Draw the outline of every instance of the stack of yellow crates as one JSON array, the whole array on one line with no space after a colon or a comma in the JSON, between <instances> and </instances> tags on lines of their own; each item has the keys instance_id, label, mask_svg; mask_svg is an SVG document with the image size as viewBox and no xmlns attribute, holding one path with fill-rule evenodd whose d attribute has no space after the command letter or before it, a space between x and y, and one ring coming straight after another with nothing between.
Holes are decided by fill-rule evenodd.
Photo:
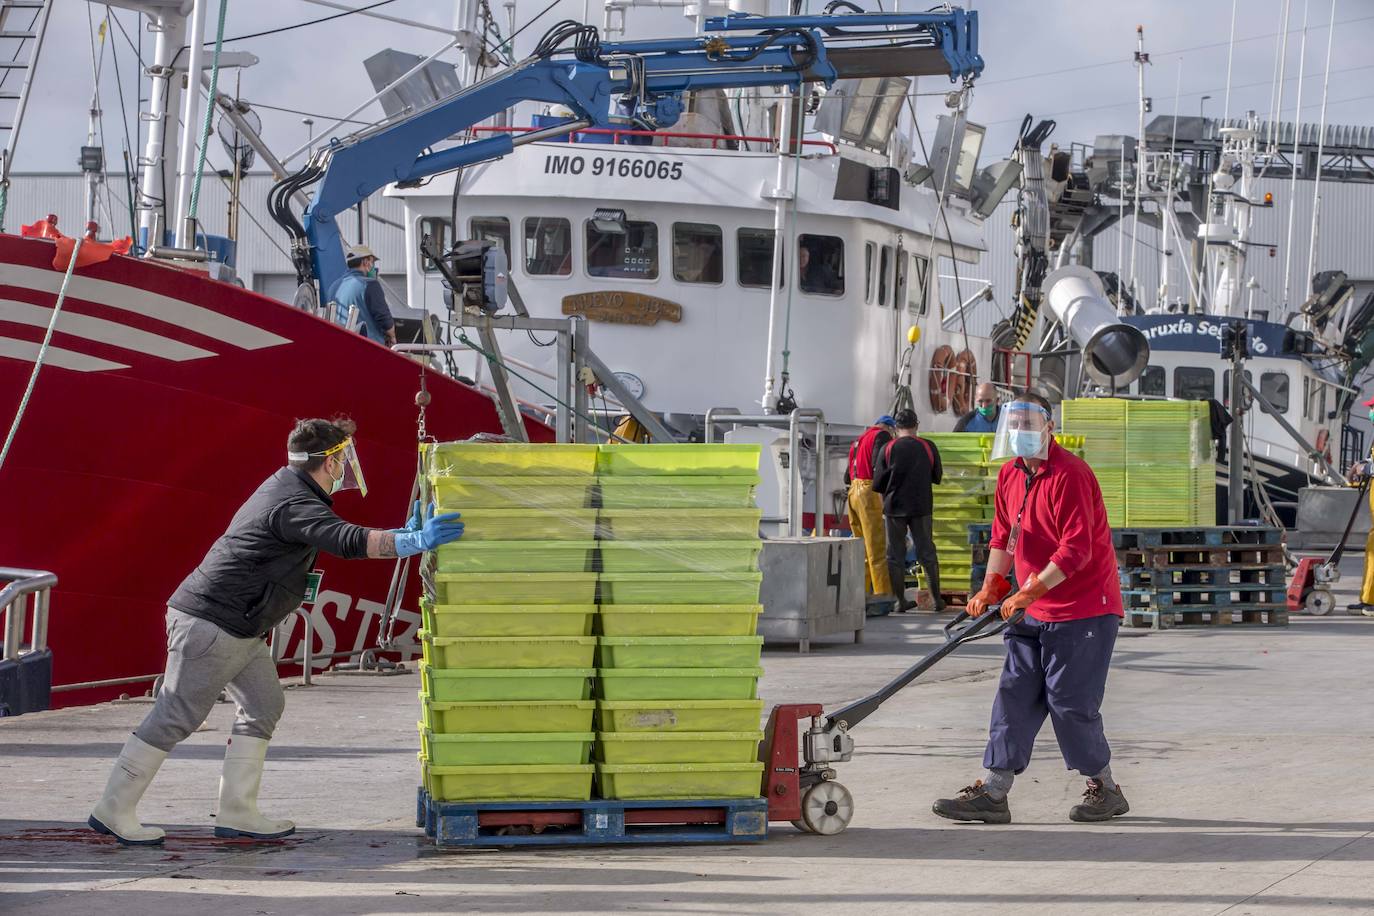
<instances>
[{"instance_id":1,"label":"stack of yellow crates","mask_svg":"<svg viewBox=\"0 0 1374 916\"><path fill-rule=\"evenodd\" d=\"M594 772L603 799L757 797L763 766L756 760L762 702L756 698L762 638L755 635L759 612L759 510L753 506L760 447L752 445L537 445L450 443L428 448L426 485L437 512L461 511L466 535L425 557L422 771L425 788L435 801L586 800L592 796Z\"/></svg>"},{"instance_id":2,"label":"stack of yellow crates","mask_svg":"<svg viewBox=\"0 0 1374 916\"><path fill-rule=\"evenodd\" d=\"M1215 467L1209 434L1208 404L1203 401L1150 400L1142 401L1108 398L1070 399L1062 403L1065 429L1085 437L1085 456L1098 479L1107 506L1109 523L1114 527L1187 527L1215 525Z\"/></svg>"}]
</instances>

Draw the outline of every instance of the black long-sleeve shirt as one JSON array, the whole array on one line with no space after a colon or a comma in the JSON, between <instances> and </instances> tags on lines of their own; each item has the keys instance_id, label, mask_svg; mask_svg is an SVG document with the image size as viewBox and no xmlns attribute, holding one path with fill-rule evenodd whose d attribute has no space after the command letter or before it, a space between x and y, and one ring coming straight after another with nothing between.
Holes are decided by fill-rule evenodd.
<instances>
[{"instance_id":1,"label":"black long-sleeve shirt","mask_svg":"<svg viewBox=\"0 0 1374 916\"><path fill-rule=\"evenodd\" d=\"M874 490L883 494L884 514L895 517L913 517L933 514L932 485L942 481L942 466L938 449L933 443L915 436L899 436L879 452L875 462Z\"/></svg>"}]
</instances>

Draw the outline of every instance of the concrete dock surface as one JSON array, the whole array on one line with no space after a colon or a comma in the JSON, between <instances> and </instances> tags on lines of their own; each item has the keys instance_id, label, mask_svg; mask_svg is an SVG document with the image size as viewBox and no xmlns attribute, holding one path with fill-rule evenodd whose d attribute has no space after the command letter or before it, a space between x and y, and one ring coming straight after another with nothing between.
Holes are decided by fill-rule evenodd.
<instances>
[{"instance_id":1,"label":"concrete dock surface","mask_svg":"<svg viewBox=\"0 0 1374 916\"><path fill-rule=\"evenodd\" d=\"M414 826L419 678L318 677L315 686L288 690L288 708L269 756L261 803L265 814L295 818L299 834L276 844L214 840L211 830L219 767L233 708L220 703L205 727L174 752L140 807L141 818L170 831L164 848L123 849L83 825L123 741L148 708L144 699L0 720L0 914L361 914L650 912L655 913L1374 913L1374 649L1374 619L1345 617L1362 558L1348 558L1336 617L1295 617L1289 628L1227 626L1159 632L1121 630L1104 710L1115 772L1131 803L1131 814L1102 825L1073 825L1066 817L1085 785L1081 776L1066 772L1047 723L1033 764L1011 793L1012 825L960 825L934 817L929 804L976 779L1002 651L999 640L976 643L947 659L855 730L859 753L838 771L858 808L847 832L824 838L775 823L763 844L437 851ZM828 706L877 688L937 642L942 619L921 613L870 620L864 645L821 641L809 656L769 648L761 688L768 702L820 701Z\"/></svg>"}]
</instances>

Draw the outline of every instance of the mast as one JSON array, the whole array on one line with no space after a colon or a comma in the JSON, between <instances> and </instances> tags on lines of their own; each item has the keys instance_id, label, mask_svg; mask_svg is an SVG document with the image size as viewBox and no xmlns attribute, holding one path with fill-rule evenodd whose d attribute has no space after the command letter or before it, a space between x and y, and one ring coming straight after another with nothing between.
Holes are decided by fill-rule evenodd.
<instances>
[{"instance_id":1,"label":"mast","mask_svg":"<svg viewBox=\"0 0 1374 916\"><path fill-rule=\"evenodd\" d=\"M198 129L200 125L199 110L200 93L188 82L192 88L182 100L182 122L177 174L175 231L176 247L185 249L195 246L195 228L189 224L191 186L193 182ZM189 45L189 61L185 71L198 79L203 68L204 56L204 27L208 0L195 0L192 12Z\"/></svg>"},{"instance_id":2,"label":"mast","mask_svg":"<svg viewBox=\"0 0 1374 916\"><path fill-rule=\"evenodd\" d=\"M162 245L162 239L155 236L161 226L166 226L169 216L167 205L169 183L168 166L177 154L176 134L167 129L177 110L181 83L174 68L178 53L184 45L187 31L186 18L173 8L166 6L142 11L149 17L149 28L156 35L152 61L147 70L151 85L147 116L148 130L143 154L139 162L142 173L138 188L138 228L141 244L147 247Z\"/></svg>"},{"instance_id":3,"label":"mast","mask_svg":"<svg viewBox=\"0 0 1374 916\"><path fill-rule=\"evenodd\" d=\"M1328 33L1328 40L1319 124L1319 136L1316 154L1316 169L1313 188L1313 209L1310 232L1307 277L1310 278L1315 274L1321 205L1320 186L1322 174L1322 158L1324 146L1331 57L1337 0L1332 0Z\"/></svg>"},{"instance_id":4,"label":"mast","mask_svg":"<svg viewBox=\"0 0 1374 916\"><path fill-rule=\"evenodd\" d=\"M1138 144L1133 197L1133 218L1129 282L1132 297L1138 300L1136 280L1136 268L1140 222L1141 185L1143 180L1146 154L1145 121L1145 103L1144 67L1149 61L1148 54L1144 53L1143 36L1143 25L1138 25L1136 30L1137 34L1137 49L1135 53L1135 62L1138 78Z\"/></svg>"},{"instance_id":5,"label":"mast","mask_svg":"<svg viewBox=\"0 0 1374 916\"><path fill-rule=\"evenodd\" d=\"M1298 169L1301 133L1302 97L1306 47L1308 34L1309 10L1310 0L1304 0L1303 24L1298 67L1299 71L1294 126L1293 153L1291 162L1290 191L1288 205L1288 220L1284 262L1282 303L1285 310L1290 309L1291 275L1293 247L1293 237L1296 213ZM1310 316L1304 316L1304 323L1308 331L1312 330Z\"/></svg>"}]
</instances>

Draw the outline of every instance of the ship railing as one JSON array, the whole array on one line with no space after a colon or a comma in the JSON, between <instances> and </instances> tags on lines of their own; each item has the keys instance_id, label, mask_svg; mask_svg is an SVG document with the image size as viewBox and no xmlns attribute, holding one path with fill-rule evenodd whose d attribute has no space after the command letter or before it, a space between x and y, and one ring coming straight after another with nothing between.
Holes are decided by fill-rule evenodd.
<instances>
[{"instance_id":1,"label":"ship railing","mask_svg":"<svg viewBox=\"0 0 1374 916\"><path fill-rule=\"evenodd\" d=\"M721 143L739 142L765 144L771 148L776 146L777 138L730 134L612 128L587 128L572 132L569 136L575 138L580 134L610 136L610 145L621 145L623 139L635 137L661 139L665 140L676 139L702 141L711 141L711 150L719 149ZM474 133L522 133L545 129L531 126L504 126L485 125L469 128ZM837 146L829 141L802 139L802 147L823 147L831 155L838 154Z\"/></svg>"},{"instance_id":2,"label":"ship railing","mask_svg":"<svg viewBox=\"0 0 1374 916\"><path fill-rule=\"evenodd\" d=\"M788 429L788 466L789 482L787 515L780 517L764 517L762 523L786 523L789 538L801 537L803 529L804 501L802 472L800 456L802 448L801 430L802 424L814 424L817 459L814 479L815 535L822 536L825 532L825 509L826 423L823 412L819 409L797 408L788 414L744 415L731 412L733 408L711 408L706 413L704 423L704 438L706 443L714 442L714 432L717 425L780 427Z\"/></svg>"},{"instance_id":3,"label":"ship railing","mask_svg":"<svg viewBox=\"0 0 1374 916\"><path fill-rule=\"evenodd\" d=\"M0 592L0 612L3 616L3 651L0 656L5 661L17 661L21 655L46 650L51 589L58 584L57 576L50 572L18 568L0 567L0 581L8 582ZM24 641L26 632L30 634L27 646Z\"/></svg>"}]
</instances>

